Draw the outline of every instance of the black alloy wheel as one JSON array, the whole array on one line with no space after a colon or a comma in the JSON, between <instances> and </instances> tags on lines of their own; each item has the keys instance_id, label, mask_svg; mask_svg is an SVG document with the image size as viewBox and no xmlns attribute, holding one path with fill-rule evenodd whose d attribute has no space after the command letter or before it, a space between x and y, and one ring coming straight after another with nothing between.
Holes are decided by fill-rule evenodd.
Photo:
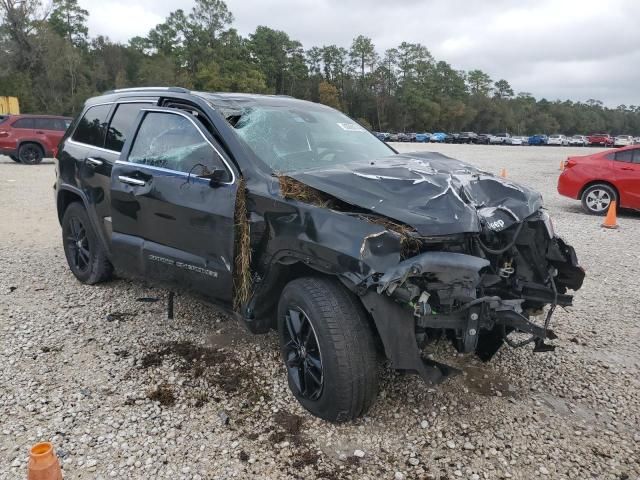
<instances>
[{"instance_id":1,"label":"black alloy wheel","mask_svg":"<svg viewBox=\"0 0 640 480\"><path fill-rule=\"evenodd\" d=\"M290 390L303 407L316 416L332 422L345 422L365 414L374 402L378 391L378 365L375 335L361 301L335 278L319 276L295 278L284 287L278 303L277 318L281 355L287 374L287 380Z\"/></svg>"},{"instance_id":2,"label":"black alloy wheel","mask_svg":"<svg viewBox=\"0 0 640 480\"><path fill-rule=\"evenodd\" d=\"M299 396L306 399L315 400L320 397L323 387L323 373L322 358L317 337L312 324L304 311L298 307L291 307L285 314L285 322L286 328L284 332L285 344L283 348L288 374Z\"/></svg>"},{"instance_id":3,"label":"black alloy wheel","mask_svg":"<svg viewBox=\"0 0 640 480\"><path fill-rule=\"evenodd\" d=\"M85 284L95 284L110 279L113 272L113 268L102 245L93 228L87 212L80 202L72 202L65 210L62 220L62 236L64 251L69 266L76 279Z\"/></svg>"},{"instance_id":4,"label":"black alloy wheel","mask_svg":"<svg viewBox=\"0 0 640 480\"><path fill-rule=\"evenodd\" d=\"M44 155L42 149L38 145L31 143L26 143L19 147L18 155L19 161L24 164L31 165L39 164L42 160Z\"/></svg>"},{"instance_id":5,"label":"black alloy wheel","mask_svg":"<svg viewBox=\"0 0 640 480\"><path fill-rule=\"evenodd\" d=\"M65 234L65 242L70 255L71 266L80 273L84 273L89 269L91 261L91 249L87 236L87 232L86 228L78 217L71 217L68 226L68 230Z\"/></svg>"}]
</instances>

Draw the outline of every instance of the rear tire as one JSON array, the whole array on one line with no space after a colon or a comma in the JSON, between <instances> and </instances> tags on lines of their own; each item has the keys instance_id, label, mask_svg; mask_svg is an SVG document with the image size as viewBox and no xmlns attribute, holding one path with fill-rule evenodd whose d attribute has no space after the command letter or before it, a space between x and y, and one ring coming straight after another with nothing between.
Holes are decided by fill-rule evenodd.
<instances>
[{"instance_id":1,"label":"rear tire","mask_svg":"<svg viewBox=\"0 0 640 480\"><path fill-rule=\"evenodd\" d=\"M287 369L289 387L302 406L314 415L332 422L344 422L364 415L375 401L378 390L378 368L375 339L365 311L358 299L336 280L322 277L305 277L291 281L284 289L278 305L278 327L282 357Z\"/></svg>"},{"instance_id":2,"label":"rear tire","mask_svg":"<svg viewBox=\"0 0 640 480\"><path fill-rule=\"evenodd\" d=\"M95 284L111 279L113 268L99 239L91 223L86 210L80 202L73 202L65 210L62 221L62 236L65 255L69 266L73 274L83 284Z\"/></svg>"},{"instance_id":3,"label":"rear tire","mask_svg":"<svg viewBox=\"0 0 640 480\"><path fill-rule=\"evenodd\" d=\"M41 163L44 156L44 152L40 146L34 143L23 143L19 148L18 153L18 157L21 163L29 165L33 165Z\"/></svg>"},{"instance_id":4,"label":"rear tire","mask_svg":"<svg viewBox=\"0 0 640 480\"><path fill-rule=\"evenodd\" d=\"M592 215L605 215L607 212L612 200L615 200L617 205L617 195L615 190L607 184L600 183L592 185L585 189L581 197L582 207L585 212Z\"/></svg>"}]
</instances>

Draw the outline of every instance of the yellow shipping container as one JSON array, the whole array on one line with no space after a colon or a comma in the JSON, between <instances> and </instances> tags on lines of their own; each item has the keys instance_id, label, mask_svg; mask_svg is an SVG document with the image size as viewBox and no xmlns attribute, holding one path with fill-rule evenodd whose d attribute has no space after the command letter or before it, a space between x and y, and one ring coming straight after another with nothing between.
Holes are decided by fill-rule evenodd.
<instances>
[{"instance_id":1,"label":"yellow shipping container","mask_svg":"<svg viewBox=\"0 0 640 480\"><path fill-rule=\"evenodd\" d=\"M0 96L0 114L19 114L20 112L18 98L14 97Z\"/></svg>"}]
</instances>

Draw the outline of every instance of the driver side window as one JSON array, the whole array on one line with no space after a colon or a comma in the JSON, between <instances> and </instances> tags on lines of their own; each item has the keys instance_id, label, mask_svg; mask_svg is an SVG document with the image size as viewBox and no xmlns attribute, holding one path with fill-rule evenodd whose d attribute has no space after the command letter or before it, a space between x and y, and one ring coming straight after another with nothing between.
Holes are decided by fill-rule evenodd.
<instances>
[{"instance_id":1,"label":"driver side window","mask_svg":"<svg viewBox=\"0 0 640 480\"><path fill-rule=\"evenodd\" d=\"M128 157L129 162L172 170L185 173L190 173L197 176L210 174L215 169L224 170L227 174L221 181L226 182L231 181L231 176L223 161L203 134L190 119L178 114L159 112L147 112L142 121Z\"/></svg>"}]
</instances>

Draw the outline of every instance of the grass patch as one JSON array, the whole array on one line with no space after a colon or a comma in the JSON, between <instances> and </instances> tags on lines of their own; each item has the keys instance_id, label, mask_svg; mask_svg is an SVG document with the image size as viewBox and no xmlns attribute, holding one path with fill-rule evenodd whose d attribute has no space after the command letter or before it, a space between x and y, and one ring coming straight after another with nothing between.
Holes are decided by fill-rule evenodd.
<instances>
[{"instance_id":1,"label":"grass patch","mask_svg":"<svg viewBox=\"0 0 640 480\"><path fill-rule=\"evenodd\" d=\"M251 296L252 290L251 259L250 232L246 202L246 185L245 180L241 178L238 186L234 216L235 235L234 248L235 256L234 263L233 298L234 310L239 312L244 304L246 304Z\"/></svg>"}]
</instances>

